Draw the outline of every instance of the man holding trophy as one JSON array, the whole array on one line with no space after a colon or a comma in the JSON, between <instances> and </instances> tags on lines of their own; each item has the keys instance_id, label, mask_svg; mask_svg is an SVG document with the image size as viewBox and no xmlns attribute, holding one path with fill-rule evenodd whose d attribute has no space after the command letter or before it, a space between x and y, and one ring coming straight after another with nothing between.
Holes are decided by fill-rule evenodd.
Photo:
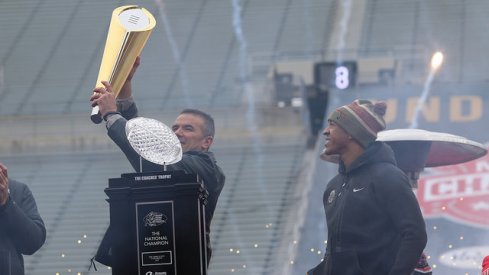
<instances>
[{"instance_id":1,"label":"man holding trophy","mask_svg":"<svg viewBox=\"0 0 489 275\"><path fill-rule=\"evenodd\" d=\"M209 150L214 138L214 121L211 116L199 110L193 109L185 109L179 114L171 128L181 145L182 159L175 163L163 165L154 163L142 158L132 146L126 132L126 125L129 120L138 116L138 111L132 96L132 89L131 80L140 63L140 54L156 23L150 12L140 6L130 5L117 8L113 11L96 86L90 99L93 108L91 118L94 123L99 123L105 120L109 136L120 148L137 172L183 171L188 174L198 175L208 193L207 203L205 209L205 224L207 265L211 257L211 252L209 235L211 222L217 202L225 181L225 177L221 169L217 164L214 155ZM99 248L94 259L109 266L113 266L112 257L111 229L110 226ZM155 153L160 154L161 150Z\"/></svg>"},{"instance_id":2,"label":"man holding trophy","mask_svg":"<svg viewBox=\"0 0 489 275\"><path fill-rule=\"evenodd\" d=\"M209 193L208 203L205 209L207 244L207 262L209 263L211 255L210 241L209 236L211 222L218 198L224 185L225 177L213 154L209 149L213 142L214 132L214 122L211 116L199 110L191 109L185 109L178 116L171 128L178 138L182 146L183 156L180 162L166 166L167 171L182 170L188 173L196 174L203 179L204 185ZM98 106L100 114L105 121L109 136L122 150L136 171L163 171L163 166L144 160L140 161L140 157L128 141L125 131L125 126L128 120L137 116L137 108L132 96L132 88L131 81L141 59L137 57L133 67L117 98L112 91L111 85L106 81L102 81L103 87L94 88L93 94L90 100L93 107ZM111 263L107 259L105 253L110 254L109 247L103 248L101 244L95 260L108 265Z\"/></svg>"}]
</instances>

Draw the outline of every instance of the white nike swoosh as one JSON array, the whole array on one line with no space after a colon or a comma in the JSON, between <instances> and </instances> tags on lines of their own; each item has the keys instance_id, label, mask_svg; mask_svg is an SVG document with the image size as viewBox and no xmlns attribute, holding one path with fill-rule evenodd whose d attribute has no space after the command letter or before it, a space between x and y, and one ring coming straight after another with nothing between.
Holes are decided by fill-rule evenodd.
<instances>
[{"instance_id":1,"label":"white nike swoosh","mask_svg":"<svg viewBox=\"0 0 489 275\"><path fill-rule=\"evenodd\" d=\"M365 187L361 188L356 189L358 188L353 188L353 192L357 192L363 190Z\"/></svg>"}]
</instances>

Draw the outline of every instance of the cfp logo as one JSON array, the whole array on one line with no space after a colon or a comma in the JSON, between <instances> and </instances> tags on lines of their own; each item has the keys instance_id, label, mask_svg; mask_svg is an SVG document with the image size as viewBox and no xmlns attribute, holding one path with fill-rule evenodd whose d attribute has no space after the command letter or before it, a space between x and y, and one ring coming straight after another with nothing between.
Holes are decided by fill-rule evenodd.
<instances>
[{"instance_id":1,"label":"cfp logo","mask_svg":"<svg viewBox=\"0 0 489 275\"><path fill-rule=\"evenodd\" d=\"M168 218L163 214L158 212L150 211L144 218L144 224L145 226L149 226L151 227L160 225L166 223L166 222ZM164 274L154 274L157 275L166 275ZM152 274L151 274L149 275L154 275Z\"/></svg>"},{"instance_id":2,"label":"cfp logo","mask_svg":"<svg viewBox=\"0 0 489 275\"><path fill-rule=\"evenodd\" d=\"M146 275L167 275L167 272L155 272L149 271L144 274Z\"/></svg>"}]
</instances>

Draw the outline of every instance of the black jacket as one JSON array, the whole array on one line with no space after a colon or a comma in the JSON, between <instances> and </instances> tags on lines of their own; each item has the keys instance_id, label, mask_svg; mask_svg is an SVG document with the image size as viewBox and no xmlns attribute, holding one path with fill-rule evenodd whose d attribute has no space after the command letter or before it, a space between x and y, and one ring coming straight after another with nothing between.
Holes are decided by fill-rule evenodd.
<instances>
[{"instance_id":1,"label":"black jacket","mask_svg":"<svg viewBox=\"0 0 489 275\"><path fill-rule=\"evenodd\" d=\"M35 200L28 186L22 183L13 180L9 180L10 197L6 204L0 207L0 274L24 275L24 268L23 255L31 255L37 251L44 243L46 238L46 231L44 223L38 211Z\"/></svg>"},{"instance_id":2,"label":"black jacket","mask_svg":"<svg viewBox=\"0 0 489 275\"><path fill-rule=\"evenodd\" d=\"M219 196L224 185L225 180L225 176L222 170L217 164L213 152L190 151L183 153L182 160L177 163L166 166L167 171L182 170L187 173L196 174L203 180L204 186L209 193L208 202L205 208L207 247L207 262L209 263L212 252L210 245L210 226ZM127 139L125 132L126 119L120 117L108 130L108 135L120 148L124 153L136 171L140 171L140 158L136 151L132 148ZM110 260L106 257L108 246L107 232L95 259L100 262L106 265L110 265ZM149 162L143 159L142 161L143 171L147 172L152 171L163 171L163 166ZM133 116L124 115L129 119ZM131 113L135 116L136 112Z\"/></svg>"},{"instance_id":3,"label":"black jacket","mask_svg":"<svg viewBox=\"0 0 489 275\"><path fill-rule=\"evenodd\" d=\"M346 169L340 162L339 174L330 181L324 194L323 201L326 214L328 230L328 240L325 258L322 264L308 274L348 275L377 274L407 275L411 274L426 244L427 240L425 225L419 205L404 173L397 168L393 152L389 146L380 142L374 142L367 148L365 152Z\"/></svg>"}]
</instances>

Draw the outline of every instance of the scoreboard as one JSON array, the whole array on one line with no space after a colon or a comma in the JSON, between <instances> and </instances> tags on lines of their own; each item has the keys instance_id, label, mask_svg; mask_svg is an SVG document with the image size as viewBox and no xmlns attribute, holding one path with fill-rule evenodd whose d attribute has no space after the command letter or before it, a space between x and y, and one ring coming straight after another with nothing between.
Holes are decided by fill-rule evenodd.
<instances>
[{"instance_id":1,"label":"scoreboard","mask_svg":"<svg viewBox=\"0 0 489 275\"><path fill-rule=\"evenodd\" d=\"M354 87L357 73L357 63L354 61L343 61L339 62L319 62L314 65L314 82L319 89L324 91L325 90L336 89L343 90L348 89Z\"/></svg>"}]
</instances>

